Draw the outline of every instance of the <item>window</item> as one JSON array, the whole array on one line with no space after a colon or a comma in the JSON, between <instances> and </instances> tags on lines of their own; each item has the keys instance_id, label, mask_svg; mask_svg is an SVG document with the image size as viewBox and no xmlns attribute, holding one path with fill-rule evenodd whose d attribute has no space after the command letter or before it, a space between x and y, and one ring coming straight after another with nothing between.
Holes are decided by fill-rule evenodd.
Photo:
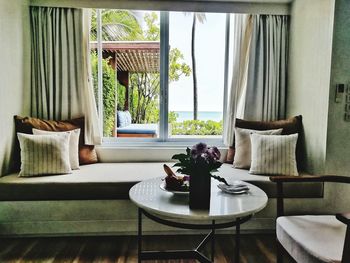
<instances>
[{"instance_id":1,"label":"window","mask_svg":"<svg viewBox=\"0 0 350 263\"><path fill-rule=\"evenodd\" d=\"M209 140L222 141L223 124L226 62L227 18L226 14L145 11L105 9L107 10L93 10L91 30L91 62L94 85L94 90L105 141L111 141L131 143L136 142L167 142Z\"/></svg>"}]
</instances>

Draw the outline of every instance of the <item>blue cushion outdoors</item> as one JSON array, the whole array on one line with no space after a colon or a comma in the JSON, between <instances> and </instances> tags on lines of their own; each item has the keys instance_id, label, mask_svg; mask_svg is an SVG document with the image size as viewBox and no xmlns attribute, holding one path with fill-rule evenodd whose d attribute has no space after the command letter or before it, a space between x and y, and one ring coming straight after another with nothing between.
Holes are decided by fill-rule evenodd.
<instances>
[{"instance_id":1,"label":"blue cushion outdoors","mask_svg":"<svg viewBox=\"0 0 350 263\"><path fill-rule=\"evenodd\" d=\"M117 111L117 127L125 127L131 124L131 115L129 111Z\"/></svg>"}]
</instances>

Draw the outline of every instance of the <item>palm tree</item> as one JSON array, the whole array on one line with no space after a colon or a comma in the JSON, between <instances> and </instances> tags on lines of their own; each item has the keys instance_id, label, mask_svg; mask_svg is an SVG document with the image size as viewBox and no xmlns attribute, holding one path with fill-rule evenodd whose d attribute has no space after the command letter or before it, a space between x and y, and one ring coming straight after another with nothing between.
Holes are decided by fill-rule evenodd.
<instances>
[{"instance_id":1,"label":"palm tree","mask_svg":"<svg viewBox=\"0 0 350 263\"><path fill-rule=\"evenodd\" d=\"M133 40L141 38L142 34L142 29L136 13L132 11L126 10L106 9L101 12L102 26L102 37L103 41L108 41ZM91 30L91 40L97 40L97 18L96 9L93 9L92 13Z\"/></svg>"},{"instance_id":2,"label":"palm tree","mask_svg":"<svg viewBox=\"0 0 350 263\"><path fill-rule=\"evenodd\" d=\"M196 29L197 19L199 23L204 23L206 19L206 17L204 13L193 13L192 31L191 38L191 51L193 78L193 107L194 105L193 114L193 119L196 120L198 119L198 96L197 77L196 64L195 49Z\"/></svg>"}]
</instances>

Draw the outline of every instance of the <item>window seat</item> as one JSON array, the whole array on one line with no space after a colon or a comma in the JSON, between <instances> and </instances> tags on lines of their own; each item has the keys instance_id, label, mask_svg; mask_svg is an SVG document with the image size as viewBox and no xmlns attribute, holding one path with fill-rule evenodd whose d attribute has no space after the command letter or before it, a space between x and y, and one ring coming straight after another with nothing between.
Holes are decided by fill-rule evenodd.
<instances>
[{"instance_id":1,"label":"window seat","mask_svg":"<svg viewBox=\"0 0 350 263\"><path fill-rule=\"evenodd\" d=\"M164 162L150 163L145 162L141 163L100 163L89 165L81 166L80 170L74 170L73 174L25 178L18 177L18 173L14 173L0 178L0 201L70 200L101 200L128 199L128 193L130 188L139 181L161 176L165 176L162 166ZM230 164L223 164L218 175L224 177L229 183L235 180L243 180L251 183L259 187L265 191L269 197L276 197L276 188L273 182L270 181L268 176L256 175L249 174L247 170L235 169ZM292 183L284 188L285 196L292 198L312 198L323 197L323 183L310 183L304 184Z\"/></svg>"}]
</instances>

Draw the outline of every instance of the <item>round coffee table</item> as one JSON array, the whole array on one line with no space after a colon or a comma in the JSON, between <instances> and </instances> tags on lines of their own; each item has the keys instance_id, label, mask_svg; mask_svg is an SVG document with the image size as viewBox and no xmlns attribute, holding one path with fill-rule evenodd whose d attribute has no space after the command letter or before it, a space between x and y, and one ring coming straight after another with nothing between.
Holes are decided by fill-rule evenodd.
<instances>
[{"instance_id":1,"label":"round coffee table","mask_svg":"<svg viewBox=\"0 0 350 263\"><path fill-rule=\"evenodd\" d=\"M185 194L175 194L161 189L162 178L156 178L139 182L131 188L129 194L131 201L135 203L138 207L138 263L143 260L168 259L196 259L200 262L208 263L213 262L214 258L215 230L235 226L236 228L235 239L236 243L235 256L235 262L239 262L240 225L250 219L253 215L261 210L266 206L268 199L264 191L254 185L246 183L250 189L246 194L235 195L224 193L216 186L220 183L212 178L211 185L211 197L209 210L191 210L188 205L189 201L189 196ZM194 250L149 251L142 251L142 214L150 219L161 224L178 228L193 229L207 229L211 231ZM211 260L198 251L211 240ZM192 223L184 223L183 220L188 220Z\"/></svg>"}]
</instances>

